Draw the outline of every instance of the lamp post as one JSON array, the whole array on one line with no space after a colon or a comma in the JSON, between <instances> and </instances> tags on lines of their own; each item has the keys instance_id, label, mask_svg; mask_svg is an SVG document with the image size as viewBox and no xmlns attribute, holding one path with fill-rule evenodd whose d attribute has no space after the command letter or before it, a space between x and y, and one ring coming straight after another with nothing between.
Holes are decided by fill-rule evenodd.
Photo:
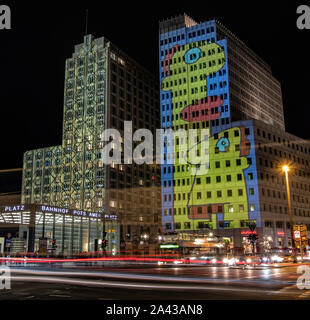
<instances>
[{"instance_id":1,"label":"lamp post","mask_svg":"<svg viewBox=\"0 0 310 320\"><path fill-rule=\"evenodd\" d=\"M143 251L144 249L143 255L145 255L147 247L148 247L149 243L148 244L149 234L145 233L142 235L143 243Z\"/></svg>"},{"instance_id":2,"label":"lamp post","mask_svg":"<svg viewBox=\"0 0 310 320\"><path fill-rule=\"evenodd\" d=\"M293 217L291 205L290 190L289 182L289 178L288 173L290 169L289 166L285 165L282 168L282 169L285 173L286 181L287 194L289 211L290 223L291 235L292 243L293 259L295 264L297 261L296 256L295 243L294 239L293 222Z\"/></svg>"}]
</instances>

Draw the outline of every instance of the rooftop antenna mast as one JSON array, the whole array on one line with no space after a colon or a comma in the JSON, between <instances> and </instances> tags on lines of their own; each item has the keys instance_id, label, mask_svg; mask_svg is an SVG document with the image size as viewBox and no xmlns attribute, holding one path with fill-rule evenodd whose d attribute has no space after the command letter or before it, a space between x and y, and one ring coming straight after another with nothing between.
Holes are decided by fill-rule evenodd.
<instances>
[{"instance_id":1,"label":"rooftop antenna mast","mask_svg":"<svg viewBox=\"0 0 310 320\"><path fill-rule=\"evenodd\" d=\"M86 22L85 31L85 35L87 35L88 29L88 9L86 9Z\"/></svg>"}]
</instances>

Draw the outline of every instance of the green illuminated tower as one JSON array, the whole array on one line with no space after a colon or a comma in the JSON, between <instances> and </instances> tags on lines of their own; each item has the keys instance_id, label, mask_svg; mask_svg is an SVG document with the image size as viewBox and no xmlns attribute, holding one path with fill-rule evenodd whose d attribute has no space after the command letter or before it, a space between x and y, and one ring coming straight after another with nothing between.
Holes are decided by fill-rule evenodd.
<instances>
[{"instance_id":1,"label":"green illuminated tower","mask_svg":"<svg viewBox=\"0 0 310 320\"><path fill-rule=\"evenodd\" d=\"M159 125L159 90L156 78L112 43L103 37L96 39L91 35L86 35L82 44L75 46L74 56L66 61L64 98L63 138L61 146L52 147L29 151L24 154L24 166L22 196L22 203L38 203L95 212L101 212L117 216L120 222L120 238L123 244L129 242L126 249L138 247L142 236L153 239L147 242L147 246L155 239L158 232L161 203L160 188L160 169L155 166L130 164L118 164L104 165L102 161L103 143L103 131L110 128L117 129L124 138L124 121L132 121L133 132L139 128L149 128L154 134ZM121 144L122 161L124 149L124 140Z\"/></svg>"},{"instance_id":2,"label":"green illuminated tower","mask_svg":"<svg viewBox=\"0 0 310 320\"><path fill-rule=\"evenodd\" d=\"M90 35L84 37L84 43L75 47L75 51L71 59L66 60L64 103L63 141L61 146L45 148L26 152L24 156L24 171L22 197L22 203L43 203L65 207L73 207L77 209L92 209L99 212L103 210L104 169L99 155L102 147L100 142L105 122L105 95L108 43L103 38L95 39Z\"/></svg>"}]
</instances>

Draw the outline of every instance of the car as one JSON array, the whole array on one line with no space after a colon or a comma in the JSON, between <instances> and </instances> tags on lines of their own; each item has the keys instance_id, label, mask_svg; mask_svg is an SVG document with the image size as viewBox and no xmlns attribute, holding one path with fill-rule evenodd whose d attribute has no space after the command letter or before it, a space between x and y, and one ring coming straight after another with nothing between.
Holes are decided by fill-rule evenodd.
<instances>
[{"instance_id":1,"label":"car","mask_svg":"<svg viewBox=\"0 0 310 320\"><path fill-rule=\"evenodd\" d=\"M293 256L290 254L286 254L282 256L283 260L283 262L289 263L287 262L293 262L294 260Z\"/></svg>"}]
</instances>

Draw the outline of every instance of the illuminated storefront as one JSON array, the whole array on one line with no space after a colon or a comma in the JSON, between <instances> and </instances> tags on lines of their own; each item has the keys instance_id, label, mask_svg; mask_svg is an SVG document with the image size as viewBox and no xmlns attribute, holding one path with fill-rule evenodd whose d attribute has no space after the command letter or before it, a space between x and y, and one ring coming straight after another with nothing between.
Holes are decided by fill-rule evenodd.
<instances>
[{"instance_id":1,"label":"illuminated storefront","mask_svg":"<svg viewBox=\"0 0 310 320\"><path fill-rule=\"evenodd\" d=\"M164 235L161 238L161 243L159 246L161 254L172 254L170 253L179 254L182 256L193 255L193 254L197 255L216 254L223 254L230 253L233 247L233 239L229 237L221 237L212 232L206 233L205 234L201 233L179 232L179 233Z\"/></svg>"},{"instance_id":2,"label":"illuminated storefront","mask_svg":"<svg viewBox=\"0 0 310 320\"><path fill-rule=\"evenodd\" d=\"M119 250L119 229L117 219L115 215L77 210L43 205L17 205L0 207L0 238L4 239L1 251L9 251L14 253L25 252L30 252L46 254L52 253L58 255L69 256L80 253L87 252L105 251L109 254L116 254ZM13 238L9 240L10 246L10 250L8 250L8 233ZM106 244L104 247L102 243Z\"/></svg>"}]
</instances>

